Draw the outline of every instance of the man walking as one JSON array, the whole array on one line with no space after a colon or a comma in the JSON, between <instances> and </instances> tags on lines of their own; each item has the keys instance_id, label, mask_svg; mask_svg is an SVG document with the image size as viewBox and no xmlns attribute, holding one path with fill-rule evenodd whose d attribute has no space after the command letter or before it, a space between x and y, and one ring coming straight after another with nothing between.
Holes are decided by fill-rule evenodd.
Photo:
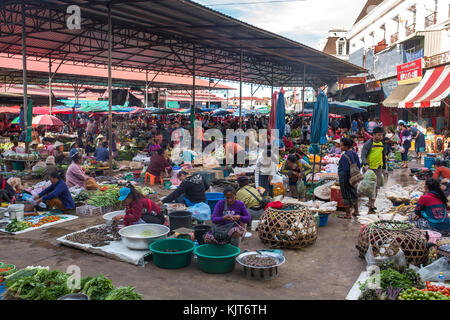
<instances>
[{"instance_id":1,"label":"man walking","mask_svg":"<svg viewBox=\"0 0 450 320\"><path fill-rule=\"evenodd\" d=\"M377 181L376 190L374 198L369 198L368 206L369 208L369 213L375 213L376 208L374 204L378 191L382 184L383 176L383 171L386 167L386 152L385 147L383 143L383 139L384 131L381 127L375 127L373 130L373 138L367 141L364 145L361 154L361 161L365 172L369 169L375 173L377 177Z\"/></svg>"}]
</instances>

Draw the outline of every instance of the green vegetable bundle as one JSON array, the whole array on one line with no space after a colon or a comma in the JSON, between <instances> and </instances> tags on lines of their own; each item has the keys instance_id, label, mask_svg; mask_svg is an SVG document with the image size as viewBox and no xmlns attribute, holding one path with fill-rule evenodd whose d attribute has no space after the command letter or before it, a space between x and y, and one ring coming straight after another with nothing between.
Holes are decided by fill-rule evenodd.
<instances>
[{"instance_id":1,"label":"green vegetable bundle","mask_svg":"<svg viewBox=\"0 0 450 320\"><path fill-rule=\"evenodd\" d=\"M108 279L101 275L99 275L99 276L88 281L86 283L83 288L82 293L87 294L90 298L92 300L104 300L114 288L112 282Z\"/></svg>"},{"instance_id":2,"label":"green vegetable bundle","mask_svg":"<svg viewBox=\"0 0 450 320\"><path fill-rule=\"evenodd\" d=\"M91 195L92 194L88 191L84 190L83 191L78 194L78 195L74 197L74 201L77 202L83 202L89 199Z\"/></svg>"},{"instance_id":3,"label":"green vegetable bundle","mask_svg":"<svg viewBox=\"0 0 450 320\"><path fill-rule=\"evenodd\" d=\"M112 290L105 299L106 300L142 300L141 296L134 291L134 287L133 287L127 286L129 287L119 287Z\"/></svg>"},{"instance_id":4,"label":"green vegetable bundle","mask_svg":"<svg viewBox=\"0 0 450 320\"><path fill-rule=\"evenodd\" d=\"M11 232L16 232L24 230L28 228L29 226L26 222L22 221L17 221L19 220L15 219L10 223L9 223L5 229L6 231Z\"/></svg>"},{"instance_id":5,"label":"green vegetable bundle","mask_svg":"<svg viewBox=\"0 0 450 320\"><path fill-rule=\"evenodd\" d=\"M106 207L113 206L118 203L119 203L120 189L116 187L110 187L108 190L104 191L96 191L93 195L87 202L90 205L98 207Z\"/></svg>"}]
</instances>

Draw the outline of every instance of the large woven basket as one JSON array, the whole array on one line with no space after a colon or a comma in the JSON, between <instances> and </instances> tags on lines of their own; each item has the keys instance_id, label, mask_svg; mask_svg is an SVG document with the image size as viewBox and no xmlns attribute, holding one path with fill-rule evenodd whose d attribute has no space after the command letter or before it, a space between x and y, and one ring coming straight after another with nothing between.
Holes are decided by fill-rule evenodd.
<instances>
[{"instance_id":1,"label":"large woven basket","mask_svg":"<svg viewBox=\"0 0 450 320\"><path fill-rule=\"evenodd\" d=\"M271 248L289 248L293 249L298 248L302 248L313 244L317 238L318 227L317 222L312 213L311 213L306 209L296 205L281 209L268 208L261 217L257 229L259 237L264 244Z\"/></svg>"},{"instance_id":2,"label":"large woven basket","mask_svg":"<svg viewBox=\"0 0 450 320\"><path fill-rule=\"evenodd\" d=\"M364 258L369 246L372 246L373 256L391 256L396 254L400 249L404 252L407 263L418 266L426 262L428 256L427 241L423 233L417 228L408 223L397 221L389 221L381 220L370 224L360 233L356 247L359 251L359 257Z\"/></svg>"}]
</instances>

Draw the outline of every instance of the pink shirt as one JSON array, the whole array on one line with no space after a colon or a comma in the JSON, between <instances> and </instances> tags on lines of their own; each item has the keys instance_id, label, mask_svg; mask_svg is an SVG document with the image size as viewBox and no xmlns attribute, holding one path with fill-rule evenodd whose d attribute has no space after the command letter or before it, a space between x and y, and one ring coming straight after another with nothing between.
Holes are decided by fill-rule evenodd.
<instances>
[{"instance_id":1,"label":"pink shirt","mask_svg":"<svg viewBox=\"0 0 450 320\"><path fill-rule=\"evenodd\" d=\"M85 174L81 167L77 164L73 162L72 162L68 168L67 170L66 177L66 183L69 189L70 187L76 186L80 187L85 188L86 184L86 180L89 179L89 176Z\"/></svg>"}]
</instances>

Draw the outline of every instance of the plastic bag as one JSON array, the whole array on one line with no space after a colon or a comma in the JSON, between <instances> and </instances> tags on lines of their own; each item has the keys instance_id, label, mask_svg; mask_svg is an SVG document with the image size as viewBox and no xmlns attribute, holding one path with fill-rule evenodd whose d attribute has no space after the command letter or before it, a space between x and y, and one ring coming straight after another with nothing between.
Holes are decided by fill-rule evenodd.
<instances>
[{"instance_id":1,"label":"plastic bag","mask_svg":"<svg viewBox=\"0 0 450 320\"><path fill-rule=\"evenodd\" d=\"M379 266L383 264L383 263L387 263L393 261L399 266L405 266L407 265L404 253L400 248L398 251L395 255L391 256L374 256L373 253L372 247L370 244L369 247L366 253L365 258L367 265L377 265Z\"/></svg>"},{"instance_id":2,"label":"plastic bag","mask_svg":"<svg viewBox=\"0 0 450 320\"><path fill-rule=\"evenodd\" d=\"M302 180L298 180L296 186L297 190L300 195L303 195L305 191L305 186Z\"/></svg>"},{"instance_id":3,"label":"plastic bag","mask_svg":"<svg viewBox=\"0 0 450 320\"><path fill-rule=\"evenodd\" d=\"M32 172L38 172L44 169L45 167L46 169L46 165L45 162L41 161L40 161L36 163L37 164L32 167Z\"/></svg>"},{"instance_id":4,"label":"plastic bag","mask_svg":"<svg viewBox=\"0 0 450 320\"><path fill-rule=\"evenodd\" d=\"M211 210L208 204L207 204L203 202L202 203L198 203L193 206L187 208L189 209L186 209L192 213L192 218L203 221L210 220L211 218Z\"/></svg>"},{"instance_id":5,"label":"plastic bag","mask_svg":"<svg viewBox=\"0 0 450 320\"><path fill-rule=\"evenodd\" d=\"M377 177L375 173L372 170L368 170L364 173L364 177L358 187L358 195L361 196L366 196L370 198L374 198L376 193Z\"/></svg>"},{"instance_id":6,"label":"plastic bag","mask_svg":"<svg viewBox=\"0 0 450 320\"><path fill-rule=\"evenodd\" d=\"M437 282L439 281L438 277L441 271L442 272L444 273L444 279L448 280L449 278L450 280L450 266L445 257L441 257L441 258L437 260L429 265L419 270L418 273L423 281L433 281Z\"/></svg>"}]
</instances>

